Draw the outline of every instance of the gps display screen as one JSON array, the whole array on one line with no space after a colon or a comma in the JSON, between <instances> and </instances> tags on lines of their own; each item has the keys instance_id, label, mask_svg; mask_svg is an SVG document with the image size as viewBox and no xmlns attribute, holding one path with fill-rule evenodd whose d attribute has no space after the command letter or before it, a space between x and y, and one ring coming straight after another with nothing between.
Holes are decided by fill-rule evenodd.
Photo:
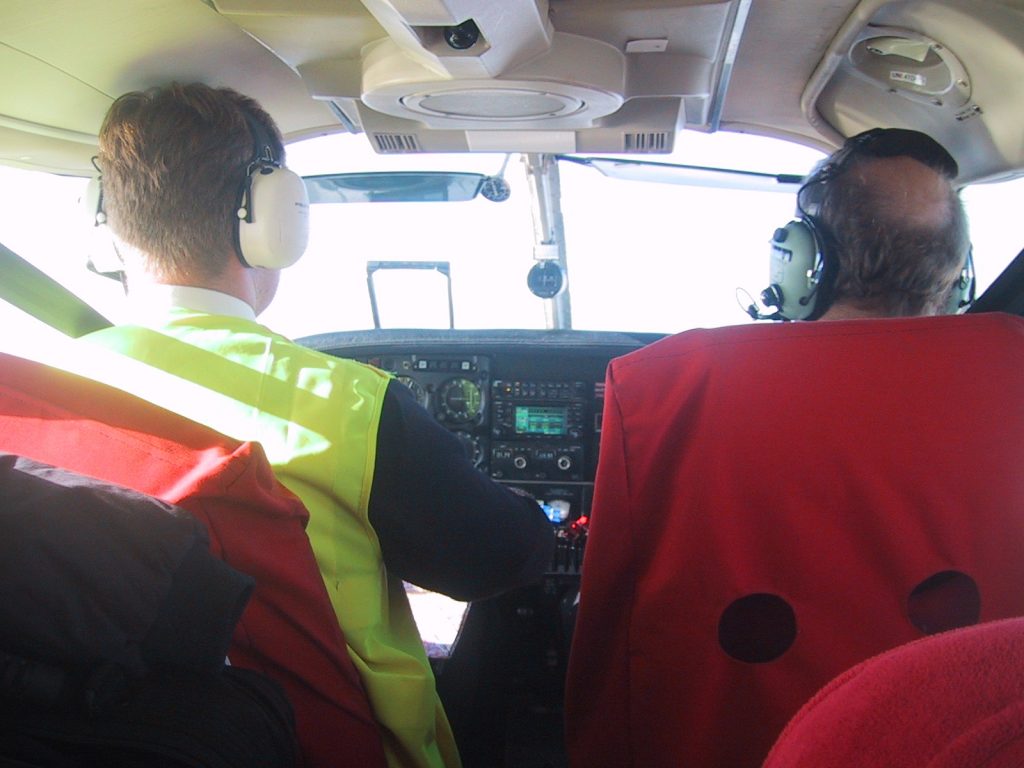
<instances>
[{"instance_id":1,"label":"gps display screen","mask_svg":"<svg viewBox=\"0 0 1024 768\"><path fill-rule=\"evenodd\" d=\"M561 436L566 434L568 409L566 407L536 406L516 406L514 415L515 433L522 435L538 435Z\"/></svg>"}]
</instances>

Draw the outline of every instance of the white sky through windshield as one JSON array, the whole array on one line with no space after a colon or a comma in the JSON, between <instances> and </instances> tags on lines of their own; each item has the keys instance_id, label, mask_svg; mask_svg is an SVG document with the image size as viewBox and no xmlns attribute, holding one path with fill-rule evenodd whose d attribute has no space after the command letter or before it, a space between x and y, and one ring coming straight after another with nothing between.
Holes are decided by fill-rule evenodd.
<instances>
[{"instance_id":1,"label":"white sky through windshield","mask_svg":"<svg viewBox=\"0 0 1024 768\"><path fill-rule=\"evenodd\" d=\"M756 295L767 284L768 238L794 213L791 193L756 193L607 179L591 169L562 164L561 177L574 327L583 329L666 332L747 322L735 299L737 287ZM312 247L298 264L284 273L278 299L261 318L269 327L291 336L371 327L366 270L367 261L435 261L450 262L457 328L543 328L543 304L526 289L526 274L534 262L532 219L522 163L513 158L506 169L513 193L507 202L349 204L314 207ZM117 322L124 312L120 287L83 269L96 236L78 202L85 181L0 167L0 241L50 273ZM301 174L370 170L465 170L497 174L506 160L503 155L375 155L362 136L341 135L303 142L289 147L288 164ZM805 173L822 154L812 149L749 135L683 133L674 156L641 158L777 173ZM986 286L1021 247L1012 217L1022 180L966 189L980 287ZM389 278L386 297L391 325L437 327L438 301ZM31 346L31 320L4 304L0 309L6 327L4 348Z\"/></svg>"}]
</instances>

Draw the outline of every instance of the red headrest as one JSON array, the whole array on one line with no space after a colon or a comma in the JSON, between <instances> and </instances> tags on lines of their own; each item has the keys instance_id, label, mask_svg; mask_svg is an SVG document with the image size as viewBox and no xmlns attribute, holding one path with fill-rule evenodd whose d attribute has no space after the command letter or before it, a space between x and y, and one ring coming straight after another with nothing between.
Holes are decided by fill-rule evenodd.
<instances>
[{"instance_id":1,"label":"red headrest","mask_svg":"<svg viewBox=\"0 0 1024 768\"><path fill-rule=\"evenodd\" d=\"M832 681L804 706L790 722L769 755L764 768L859 768L867 764L898 768L962 768L973 765L988 768L1018 768L1024 764L1024 619L1008 619L935 635L900 647L862 663Z\"/></svg>"}]
</instances>

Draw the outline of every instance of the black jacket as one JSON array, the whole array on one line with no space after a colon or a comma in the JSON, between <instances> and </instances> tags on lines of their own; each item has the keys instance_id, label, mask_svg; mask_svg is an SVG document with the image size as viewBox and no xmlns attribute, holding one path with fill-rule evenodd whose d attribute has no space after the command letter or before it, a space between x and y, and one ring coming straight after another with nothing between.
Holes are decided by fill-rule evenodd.
<instances>
[{"instance_id":1,"label":"black jacket","mask_svg":"<svg viewBox=\"0 0 1024 768\"><path fill-rule=\"evenodd\" d=\"M230 637L252 590L254 580L237 572L209 553L206 529L183 510L140 493L13 455L0 453L0 651L62 667L91 668L109 661L134 676L154 669L216 670L223 665Z\"/></svg>"}]
</instances>

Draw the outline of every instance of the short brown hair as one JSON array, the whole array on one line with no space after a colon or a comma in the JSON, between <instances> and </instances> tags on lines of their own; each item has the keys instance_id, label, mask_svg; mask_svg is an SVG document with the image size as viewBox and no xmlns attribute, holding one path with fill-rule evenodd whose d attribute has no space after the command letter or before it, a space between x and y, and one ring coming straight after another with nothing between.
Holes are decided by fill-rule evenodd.
<instances>
[{"instance_id":1,"label":"short brown hair","mask_svg":"<svg viewBox=\"0 0 1024 768\"><path fill-rule=\"evenodd\" d=\"M254 100L228 88L214 88L200 83L174 84L123 94L109 108L100 131L98 164L102 174L103 204L109 226L118 237L149 255L151 269L180 276L212 277L220 274L225 266L222 254L234 252L234 228L240 192L249 165L255 154L255 139L248 121L255 120L265 128L276 157L283 161L283 148L279 131L271 117Z\"/></svg>"}]
</instances>

